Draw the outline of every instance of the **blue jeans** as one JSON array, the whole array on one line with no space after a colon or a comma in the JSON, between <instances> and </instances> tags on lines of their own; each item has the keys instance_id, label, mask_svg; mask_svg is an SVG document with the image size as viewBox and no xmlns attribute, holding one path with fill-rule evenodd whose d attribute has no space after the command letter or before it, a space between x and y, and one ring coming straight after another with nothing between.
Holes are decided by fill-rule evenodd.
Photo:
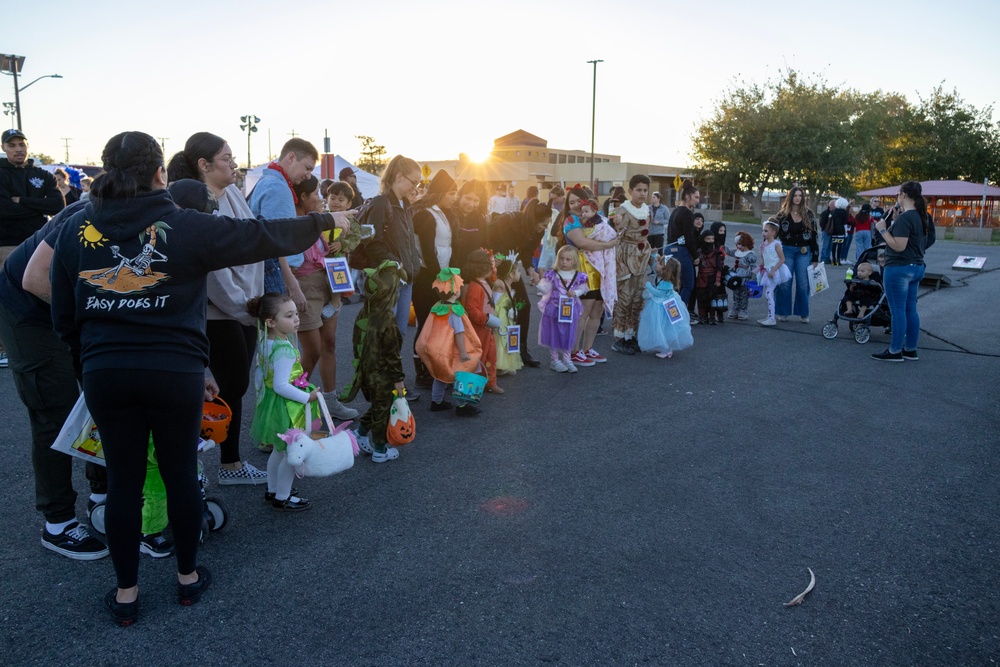
<instances>
[{"instance_id":1,"label":"blue jeans","mask_svg":"<svg viewBox=\"0 0 1000 667\"><path fill-rule=\"evenodd\" d=\"M856 256L855 263L859 260L862 253L871 248L872 242L872 235L870 230L864 230L855 232L856 248Z\"/></svg>"},{"instance_id":2,"label":"blue jeans","mask_svg":"<svg viewBox=\"0 0 1000 667\"><path fill-rule=\"evenodd\" d=\"M681 286L680 293L681 301L685 304L689 303L690 296L693 290L695 278L693 260L686 246L679 246L675 245L665 249L665 254L678 260L681 266Z\"/></svg>"},{"instance_id":3,"label":"blue jeans","mask_svg":"<svg viewBox=\"0 0 1000 667\"><path fill-rule=\"evenodd\" d=\"M405 338L409 320L409 315L413 288L411 283L399 286L398 298L395 310L396 321L400 330L401 336Z\"/></svg>"},{"instance_id":4,"label":"blue jeans","mask_svg":"<svg viewBox=\"0 0 1000 667\"><path fill-rule=\"evenodd\" d=\"M265 293L274 293L287 294L287 290L284 283L279 260L275 258L265 260L264 265L264 289Z\"/></svg>"},{"instance_id":5,"label":"blue jeans","mask_svg":"<svg viewBox=\"0 0 1000 667\"><path fill-rule=\"evenodd\" d=\"M790 246L783 248L786 263L791 272L793 278L777 286L775 292L776 303L775 308L777 315L786 317L792 314L801 317L809 317L809 293L808 270L811 264L811 253L808 246L803 246L807 252L802 253L800 247ZM793 309L793 282L795 283L794 290L794 312Z\"/></svg>"},{"instance_id":6,"label":"blue jeans","mask_svg":"<svg viewBox=\"0 0 1000 667\"><path fill-rule=\"evenodd\" d=\"M903 350L912 351L916 350L920 327L920 322L917 310L917 292L919 284L925 273L925 265L910 264L903 266L885 266L883 276L883 280L886 298L891 314L891 340L888 351L898 353Z\"/></svg>"},{"instance_id":7,"label":"blue jeans","mask_svg":"<svg viewBox=\"0 0 1000 667\"><path fill-rule=\"evenodd\" d=\"M831 261L832 235L826 233L822 233L822 242L820 256L820 261L826 263L830 263ZM787 263L787 256L786 261Z\"/></svg>"}]
</instances>

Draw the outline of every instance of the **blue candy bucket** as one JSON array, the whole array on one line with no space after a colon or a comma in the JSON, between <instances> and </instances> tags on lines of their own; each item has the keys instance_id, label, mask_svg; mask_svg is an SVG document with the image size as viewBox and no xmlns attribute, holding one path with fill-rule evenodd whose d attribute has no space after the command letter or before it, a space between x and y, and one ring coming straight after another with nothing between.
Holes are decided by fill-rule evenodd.
<instances>
[{"instance_id":1,"label":"blue candy bucket","mask_svg":"<svg viewBox=\"0 0 1000 667\"><path fill-rule=\"evenodd\" d=\"M488 378L484 375L460 371L455 372L455 380L453 388L453 397L458 400L468 403L477 403L481 400ZM485 367L483 371L485 374Z\"/></svg>"},{"instance_id":2,"label":"blue candy bucket","mask_svg":"<svg viewBox=\"0 0 1000 667\"><path fill-rule=\"evenodd\" d=\"M745 285L748 292L749 298L760 298L763 294L763 290L760 284L753 280L748 280Z\"/></svg>"}]
</instances>

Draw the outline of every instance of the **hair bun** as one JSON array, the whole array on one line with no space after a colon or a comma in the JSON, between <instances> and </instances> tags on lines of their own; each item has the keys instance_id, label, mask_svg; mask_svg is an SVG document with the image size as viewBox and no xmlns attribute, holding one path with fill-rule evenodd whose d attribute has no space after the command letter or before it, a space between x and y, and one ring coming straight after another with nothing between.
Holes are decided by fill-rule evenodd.
<instances>
[{"instance_id":1,"label":"hair bun","mask_svg":"<svg viewBox=\"0 0 1000 667\"><path fill-rule=\"evenodd\" d=\"M685 188L693 188L694 184L692 179L684 179L682 183L682 189Z\"/></svg>"},{"instance_id":2,"label":"hair bun","mask_svg":"<svg viewBox=\"0 0 1000 667\"><path fill-rule=\"evenodd\" d=\"M248 300L246 304L246 310L252 317L256 319L259 317L260 309L261 297L253 297Z\"/></svg>"}]
</instances>

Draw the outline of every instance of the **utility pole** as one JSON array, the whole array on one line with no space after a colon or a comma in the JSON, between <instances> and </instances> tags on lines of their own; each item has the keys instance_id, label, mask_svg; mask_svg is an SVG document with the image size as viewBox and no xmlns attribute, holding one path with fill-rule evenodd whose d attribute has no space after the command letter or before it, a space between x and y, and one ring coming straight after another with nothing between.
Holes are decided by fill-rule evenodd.
<instances>
[{"instance_id":1,"label":"utility pole","mask_svg":"<svg viewBox=\"0 0 1000 667\"><path fill-rule=\"evenodd\" d=\"M65 149L65 164L69 164L70 159L69 152L69 143L72 138L61 138L62 141L64 141Z\"/></svg>"},{"instance_id":2,"label":"utility pole","mask_svg":"<svg viewBox=\"0 0 1000 667\"><path fill-rule=\"evenodd\" d=\"M169 139L170 138L162 137L157 137L159 140L161 144L161 149L165 157L166 154L165 141Z\"/></svg>"},{"instance_id":3,"label":"utility pole","mask_svg":"<svg viewBox=\"0 0 1000 667\"><path fill-rule=\"evenodd\" d=\"M596 194L597 189L594 180L594 146L596 118L596 82L597 64L605 61L599 60L586 61L593 64L593 78L592 111L592 127L590 165L590 187L594 189Z\"/></svg>"},{"instance_id":4,"label":"utility pole","mask_svg":"<svg viewBox=\"0 0 1000 667\"><path fill-rule=\"evenodd\" d=\"M289 135L294 138L298 136L298 135L293 128Z\"/></svg>"}]
</instances>

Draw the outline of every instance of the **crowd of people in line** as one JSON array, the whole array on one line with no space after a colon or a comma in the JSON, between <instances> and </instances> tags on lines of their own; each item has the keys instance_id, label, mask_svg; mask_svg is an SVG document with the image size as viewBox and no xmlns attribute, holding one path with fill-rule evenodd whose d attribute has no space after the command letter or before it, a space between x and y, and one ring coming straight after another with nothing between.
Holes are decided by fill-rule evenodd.
<instances>
[{"instance_id":1,"label":"crowd of people in line","mask_svg":"<svg viewBox=\"0 0 1000 667\"><path fill-rule=\"evenodd\" d=\"M907 182L889 212L870 205L852 219L837 199L817 224L800 187L789 191L780 213L762 224L762 244L742 230L728 246L725 223L705 227L696 186L686 180L672 212L644 175L636 174L601 206L588 186L553 187L543 203L535 187L522 202L503 184L490 199L485 182L458 183L443 169L424 184L416 161L397 154L383 170L379 194L365 201L349 167L336 182L316 179L317 149L300 137L288 141L247 196L236 187L237 163L225 138L199 131L168 161L151 135L125 131L108 141L102 157L105 172L79 193L27 160L27 139L18 129L1 137L6 158L0 164L0 335L31 423L37 509L46 517L42 545L69 558L92 560L112 555L118 583L104 599L113 620L126 626L137 620L139 554L177 557L178 602L191 605L208 589L212 574L196 560L203 511L196 456L204 401L219 397L233 410L230 430L220 447L219 484L266 484L264 500L276 510L297 513L313 506L291 487L295 476L278 433L306 426L307 404L321 400L338 420L358 420L357 443L378 464L399 458L386 433L394 400L415 400L430 389L430 410L473 418L481 412L477 393L459 378L480 375L484 392L502 394L501 378L541 364L527 344L532 309L540 311L537 342L548 350L547 368L561 374L608 362L593 346L606 321L618 354L647 352L664 359L694 344L690 327L748 319L748 302L758 285L769 303L765 327L792 316L810 322L807 268L820 260L819 231L829 235L832 263L842 260L848 226L862 249L875 229L887 247L880 269L893 319L891 345L877 360L917 360L916 288L923 273L923 253L935 236L917 183ZM88 463L89 504L106 503L107 547L77 520L70 458L49 448L78 399L80 385L103 444L106 467ZM350 342L354 363L347 387L339 390L336 359L338 315L349 297L361 300ZM142 513L147 468L162 479L172 541ZM264 471L243 457L242 406L253 377L256 397L250 440L270 454ZM343 256L356 271L354 295L333 291L324 261ZM402 349L412 310L417 327L412 349ZM348 404L361 392L369 404L364 414ZM401 361L413 357L414 375L408 378Z\"/></svg>"}]
</instances>

